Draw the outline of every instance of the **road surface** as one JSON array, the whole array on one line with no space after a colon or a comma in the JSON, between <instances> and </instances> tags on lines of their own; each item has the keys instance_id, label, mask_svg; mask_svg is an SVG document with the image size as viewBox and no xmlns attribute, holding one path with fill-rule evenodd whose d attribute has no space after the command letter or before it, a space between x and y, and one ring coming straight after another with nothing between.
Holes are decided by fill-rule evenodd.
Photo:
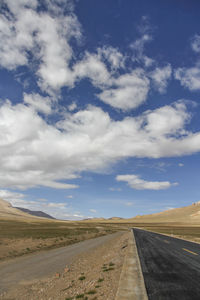
<instances>
[{"instance_id":1,"label":"road surface","mask_svg":"<svg viewBox=\"0 0 200 300\"><path fill-rule=\"evenodd\" d=\"M143 272L145 284L149 300L200 300L200 245L198 244L174 238L159 234L138 229L133 229L139 256L142 270Z\"/></svg>"},{"instance_id":2,"label":"road surface","mask_svg":"<svg viewBox=\"0 0 200 300\"><path fill-rule=\"evenodd\" d=\"M14 287L21 282L28 282L33 280L42 278L53 275L57 272L64 270L65 266L70 264L73 258L77 255L86 252L91 249L94 249L117 236L123 234L119 232L116 233L100 237L84 241L68 246L56 249L41 252L13 259L9 261L3 262L0 263L0 293Z\"/></svg>"}]
</instances>

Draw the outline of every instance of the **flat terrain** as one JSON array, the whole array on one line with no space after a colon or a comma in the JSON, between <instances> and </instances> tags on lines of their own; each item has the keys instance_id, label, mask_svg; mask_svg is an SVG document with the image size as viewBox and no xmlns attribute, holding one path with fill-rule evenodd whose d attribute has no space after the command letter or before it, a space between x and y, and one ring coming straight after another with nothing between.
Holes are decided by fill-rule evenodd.
<instances>
[{"instance_id":1,"label":"flat terrain","mask_svg":"<svg viewBox=\"0 0 200 300\"><path fill-rule=\"evenodd\" d=\"M66 264L70 265L72 258L81 253L84 253L99 246L112 239L116 236L120 236L122 233L117 233L105 236L93 239L80 242L69 246L47 251L45 251L35 254L33 254L18 258L5 262L0 263L0 293L14 286L23 281L30 281L41 278L51 276L57 272L61 272L65 267Z\"/></svg>"},{"instance_id":2,"label":"flat terrain","mask_svg":"<svg viewBox=\"0 0 200 300\"><path fill-rule=\"evenodd\" d=\"M142 269L149 300L175 300L179 299L184 300L200 300L200 284L199 286L200 278L200 245L194 243L171 237L166 236L159 234L138 229L134 229L134 233L135 237Z\"/></svg>"},{"instance_id":3,"label":"flat terrain","mask_svg":"<svg viewBox=\"0 0 200 300\"><path fill-rule=\"evenodd\" d=\"M67 260L61 254L59 264L62 263L62 270L58 276L54 272L52 276L32 281L24 281L19 283L15 286L11 286L8 292L0 294L0 299L5 300L69 300L74 300L80 298L84 300L92 300L96 299L101 300L114 300L118 288L118 284L127 249L128 241L130 238L130 232L115 234L90 241L90 248L86 247L82 248L83 243L76 244L79 248L80 254L74 255L65 269ZM72 246L68 246L72 251ZM56 251L54 249L48 252ZM23 271L19 270L19 274ZM94 242L95 246L92 243Z\"/></svg>"},{"instance_id":4,"label":"flat terrain","mask_svg":"<svg viewBox=\"0 0 200 300\"><path fill-rule=\"evenodd\" d=\"M28 222L16 220L4 220L0 219L0 260L4 260L10 258L20 256L34 252L38 252L45 249L51 249L73 244L81 241L109 234L121 230L119 226L106 224L104 225L93 224L89 224L82 222L75 222L47 220L39 220Z\"/></svg>"}]
</instances>

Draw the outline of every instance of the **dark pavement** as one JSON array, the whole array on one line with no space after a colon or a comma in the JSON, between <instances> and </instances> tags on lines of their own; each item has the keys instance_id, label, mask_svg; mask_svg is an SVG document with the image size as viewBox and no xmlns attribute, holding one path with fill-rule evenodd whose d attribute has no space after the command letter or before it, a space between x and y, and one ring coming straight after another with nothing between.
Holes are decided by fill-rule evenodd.
<instances>
[{"instance_id":1,"label":"dark pavement","mask_svg":"<svg viewBox=\"0 0 200 300\"><path fill-rule=\"evenodd\" d=\"M145 284L149 300L200 300L200 245L190 242L159 234L138 229L133 229L141 265L144 277Z\"/></svg>"}]
</instances>

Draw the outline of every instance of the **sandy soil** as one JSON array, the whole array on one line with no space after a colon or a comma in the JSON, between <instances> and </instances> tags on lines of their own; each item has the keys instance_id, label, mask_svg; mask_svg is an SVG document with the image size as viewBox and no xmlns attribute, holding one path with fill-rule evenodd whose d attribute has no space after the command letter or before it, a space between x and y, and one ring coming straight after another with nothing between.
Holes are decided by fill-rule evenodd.
<instances>
[{"instance_id":1,"label":"sandy soil","mask_svg":"<svg viewBox=\"0 0 200 300\"><path fill-rule=\"evenodd\" d=\"M51 278L38 281L30 284L19 285L17 289L11 290L6 294L0 296L0 299L9 300L63 300L81 299L86 300L114 300L117 291L119 279L127 248L129 233L123 233L120 237L116 237L102 245L98 247L93 251L89 251L85 254L78 255L69 268L63 261L63 269L65 269L62 274L57 273Z\"/></svg>"}]
</instances>

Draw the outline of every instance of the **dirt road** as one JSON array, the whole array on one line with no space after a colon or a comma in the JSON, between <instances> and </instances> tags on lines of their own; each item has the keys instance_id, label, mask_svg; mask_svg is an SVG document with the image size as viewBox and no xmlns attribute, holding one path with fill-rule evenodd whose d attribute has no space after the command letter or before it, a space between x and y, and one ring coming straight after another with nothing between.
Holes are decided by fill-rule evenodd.
<instances>
[{"instance_id":1,"label":"dirt road","mask_svg":"<svg viewBox=\"0 0 200 300\"><path fill-rule=\"evenodd\" d=\"M0 263L0 293L14 287L18 284L23 283L50 276L57 272L62 271L66 265L70 265L75 256L81 253L87 252L89 250L97 247L101 245L107 241L112 239L118 235L120 236L123 233L119 232L117 233L81 242L68 246L57 249L41 252L36 254L32 254L5 262Z\"/></svg>"}]
</instances>

